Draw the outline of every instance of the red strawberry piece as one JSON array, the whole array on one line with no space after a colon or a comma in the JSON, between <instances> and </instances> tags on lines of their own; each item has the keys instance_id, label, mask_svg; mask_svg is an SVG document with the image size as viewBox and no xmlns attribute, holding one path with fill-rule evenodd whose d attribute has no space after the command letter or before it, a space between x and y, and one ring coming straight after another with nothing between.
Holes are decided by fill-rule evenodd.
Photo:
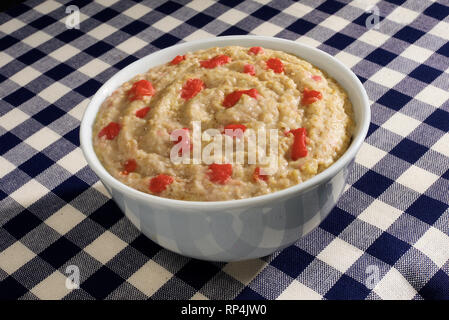
<instances>
[{"instance_id":1,"label":"red strawberry piece","mask_svg":"<svg viewBox=\"0 0 449 320\"><path fill-rule=\"evenodd\" d=\"M193 149L193 145L190 140L190 138L188 134L190 130L188 129L190 128L183 128L181 129L187 131L187 134L185 138L184 136L184 141L182 136L179 136L177 141L174 143L177 144L182 143L188 147L191 151ZM181 157L182 154L182 145L181 148L178 153Z\"/></svg>"},{"instance_id":2,"label":"red strawberry piece","mask_svg":"<svg viewBox=\"0 0 449 320\"><path fill-rule=\"evenodd\" d=\"M281 73L284 71L284 67L282 62L280 59L276 58L271 58L266 61L266 64L268 68L273 70L276 73Z\"/></svg>"},{"instance_id":3,"label":"red strawberry piece","mask_svg":"<svg viewBox=\"0 0 449 320\"><path fill-rule=\"evenodd\" d=\"M111 140L115 138L119 133L121 128L120 124L115 122L111 122L99 132L98 137L102 137L105 136L107 140Z\"/></svg>"},{"instance_id":4,"label":"red strawberry piece","mask_svg":"<svg viewBox=\"0 0 449 320\"><path fill-rule=\"evenodd\" d=\"M186 100L188 100L196 96L205 86L202 80L200 79L188 79L186 83L184 85L181 92L181 97Z\"/></svg>"},{"instance_id":5,"label":"red strawberry piece","mask_svg":"<svg viewBox=\"0 0 449 320\"><path fill-rule=\"evenodd\" d=\"M136 111L135 114L138 118L144 118L146 116L150 109L150 107L145 107L143 108L142 108Z\"/></svg>"},{"instance_id":6,"label":"red strawberry piece","mask_svg":"<svg viewBox=\"0 0 449 320\"><path fill-rule=\"evenodd\" d=\"M247 94L249 96L253 98L257 98L258 94L259 94L257 90L257 89L252 88L254 89L244 90L237 90L225 96L225 98L223 102L223 106L228 108L234 106L240 99L243 94Z\"/></svg>"},{"instance_id":7,"label":"red strawberry piece","mask_svg":"<svg viewBox=\"0 0 449 320\"><path fill-rule=\"evenodd\" d=\"M262 180L266 181L268 180L268 176L266 175L261 175L260 172L260 167L256 167L253 174L253 180L255 181Z\"/></svg>"},{"instance_id":8,"label":"red strawberry piece","mask_svg":"<svg viewBox=\"0 0 449 320\"><path fill-rule=\"evenodd\" d=\"M181 62L186 59L186 56L184 55L179 55L175 57L170 63L170 65L176 65L180 63Z\"/></svg>"},{"instance_id":9,"label":"red strawberry piece","mask_svg":"<svg viewBox=\"0 0 449 320\"><path fill-rule=\"evenodd\" d=\"M241 130L241 134L238 134L239 139L240 138L243 136L243 132L245 132L246 128L246 126L242 124L229 124L224 127L224 133L227 134L227 130L232 130L232 132L233 134L235 130Z\"/></svg>"},{"instance_id":10,"label":"red strawberry piece","mask_svg":"<svg viewBox=\"0 0 449 320\"><path fill-rule=\"evenodd\" d=\"M135 159L128 159L125 163L123 167L122 175L128 175L130 173L135 171L137 167L137 163Z\"/></svg>"},{"instance_id":11,"label":"red strawberry piece","mask_svg":"<svg viewBox=\"0 0 449 320\"><path fill-rule=\"evenodd\" d=\"M213 182L220 184L226 184L227 181L231 178L232 174L232 165L230 164L218 164L214 163L214 164L209 165L209 170L208 175L210 180Z\"/></svg>"},{"instance_id":12,"label":"red strawberry piece","mask_svg":"<svg viewBox=\"0 0 449 320\"><path fill-rule=\"evenodd\" d=\"M205 68L211 69L228 63L232 60L231 59L229 56L225 55L218 55L208 60L204 60L200 62L200 65Z\"/></svg>"},{"instance_id":13,"label":"red strawberry piece","mask_svg":"<svg viewBox=\"0 0 449 320\"><path fill-rule=\"evenodd\" d=\"M296 160L303 157L307 156L308 151L306 147L306 129L304 128L297 128L299 129L294 129L289 131L294 135L294 141L292 146L291 155L292 160Z\"/></svg>"},{"instance_id":14,"label":"red strawberry piece","mask_svg":"<svg viewBox=\"0 0 449 320\"><path fill-rule=\"evenodd\" d=\"M244 68L243 72L253 76L255 75L255 69L254 65L248 64L246 64L245 66L244 64Z\"/></svg>"},{"instance_id":15,"label":"red strawberry piece","mask_svg":"<svg viewBox=\"0 0 449 320\"><path fill-rule=\"evenodd\" d=\"M303 105L307 105L315 102L322 99L322 95L321 92L314 90L310 90L306 88L304 88L303 95L301 100L301 104Z\"/></svg>"},{"instance_id":16,"label":"red strawberry piece","mask_svg":"<svg viewBox=\"0 0 449 320\"><path fill-rule=\"evenodd\" d=\"M252 88L254 89L243 90L242 93L247 95L253 98L257 98L257 97L259 94L257 90L258 89Z\"/></svg>"},{"instance_id":17,"label":"red strawberry piece","mask_svg":"<svg viewBox=\"0 0 449 320\"><path fill-rule=\"evenodd\" d=\"M261 47L255 46L257 47L252 47L249 49L249 53L251 53L255 55L259 54L260 52L261 54L264 53L263 49Z\"/></svg>"},{"instance_id":18,"label":"red strawberry piece","mask_svg":"<svg viewBox=\"0 0 449 320\"><path fill-rule=\"evenodd\" d=\"M159 176L154 177L150 180L149 187L150 191L154 193L160 193L165 190L166 190L167 186L174 182L174 178L168 175L162 174L157 175Z\"/></svg>"},{"instance_id":19,"label":"red strawberry piece","mask_svg":"<svg viewBox=\"0 0 449 320\"><path fill-rule=\"evenodd\" d=\"M155 90L151 83L151 82L148 81L143 79L134 83L128 94L128 96L130 101L139 100L143 99L144 96L152 96L155 94Z\"/></svg>"}]
</instances>

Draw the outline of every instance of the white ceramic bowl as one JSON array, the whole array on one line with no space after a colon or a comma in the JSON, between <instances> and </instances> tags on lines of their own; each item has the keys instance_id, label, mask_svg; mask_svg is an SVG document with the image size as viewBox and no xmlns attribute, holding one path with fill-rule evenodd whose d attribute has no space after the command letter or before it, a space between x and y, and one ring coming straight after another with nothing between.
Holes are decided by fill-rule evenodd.
<instances>
[{"instance_id":1,"label":"white ceramic bowl","mask_svg":"<svg viewBox=\"0 0 449 320\"><path fill-rule=\"evenodd\" d=\"M335 205L345 185L348 172L358 151L366 136L370 120L370 109L366 92L357 77L344 65L323 51L295 42L278 38L255 36L226 36L184 43L155 52L131 64L116 74L101 87L92 99L83 116L80 131L81 148L89 165L98 176L126 216L145 235L163 247L180 254L199 259L219 261L235 261L265 256L290 245L319 225ZM304 183L271 194L240 200L208 202L174 200L155 196L138 191L113 178L104 168L95 154L92 143L92 127L98 110L103 101L120 85L140 73L144 73L150 68L170 61L174 56L202 49L231 45L250 46L259 46L279 50L296 55L310 62L336 79L347 92L353 105L356 125L352 143L342 157L327 169Z\"/></svg>"}]
</instances>

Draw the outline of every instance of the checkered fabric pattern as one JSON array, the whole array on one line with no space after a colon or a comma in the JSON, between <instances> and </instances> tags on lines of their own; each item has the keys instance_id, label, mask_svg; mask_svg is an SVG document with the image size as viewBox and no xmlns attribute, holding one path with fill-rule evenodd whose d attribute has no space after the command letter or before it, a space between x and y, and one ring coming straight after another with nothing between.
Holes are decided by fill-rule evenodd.
<instances>
[{"instance_id":1,"label":"checkered fabric pattern","mask_svg":"<svg viewBox=\"0 0 449 320\"><path fill-rule=\"evenodd\" d=\"M29 0L0 15L0 298L19 299L372 299L449 299L449 2L422 0L356 1L238 1L234 0L160 1L99 1ZM358 155L344 193L335 208L319 228L283 251L264 258L235 263L211 263L186 258L163 249L145 237L125 218L86 163L79 147L79 125L83 111L96 90L116 72L136 60L158 50L184 41L230 34L252 34L281 37L308 44L330 53L353 70L364 84L372 104L372 121L367 139ZM64 285L70 264L80 269L80 289L69 290ZM80 29L66 29L68 5L76 5L80 11ZM379 9L380 23L370 30L365 23L370 17L368 2Z\"/></svg>"}]
</instances>

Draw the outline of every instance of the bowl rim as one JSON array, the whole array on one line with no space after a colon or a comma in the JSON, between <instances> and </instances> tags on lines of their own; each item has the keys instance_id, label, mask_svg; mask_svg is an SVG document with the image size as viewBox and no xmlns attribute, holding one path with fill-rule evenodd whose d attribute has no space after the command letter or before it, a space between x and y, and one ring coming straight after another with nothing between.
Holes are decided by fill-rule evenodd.
<instances>
[{"instance_id":1,"label":"bowl rim","mask_svg":"<svg viewBox=\"0 0 449 320\"><path fill-rule=\"evenodd\" d=\"M326 52L299 42L280 38L263 36L240 35L242 36L224 36L185 42L156 51L132 63L116 73L102 85L91 99L83 114L80 127L80 146L89 166L106 185L110 185L132 198L146 201L163 206L176 207L181 206L188 209L207 210L213 210L239 207L265 203L284 198L290 197L312 188L332 178L354 159L368 132L370 121L370 105L366 91L359 79L349 68ZM203 46L213 42L215 46L226 46L226 42L241 41L239 40L260 42L260 46L264 47L264 42L289 44L298 47L298 51L308 50L322 57L332 61L345 75L361 94L362 102L360 107L362 115L361 122L356 124L358 130L354 134L350 145L340 158L330 166L318 174L302 183L274 192L249 198L215 201L195 201L171 199L157 196L134 189L115 178L105 169L94 152L91 135L89 134L88 119L93 118L92 124L100 107L104 100L98 101L102 91L109 87L113 79L125 74L143 59L147 59L154 54L161 54L165 51L177 49L181 52L187 52L193 50L197 50L201 48L184 50L185 48ZM138 74L130 74L130 79ZM167 62L172 57L168 55ZM325 68L319 68L326 72ZM91 111L96 108L95 112Z\"/></svg>"}]
</instances>

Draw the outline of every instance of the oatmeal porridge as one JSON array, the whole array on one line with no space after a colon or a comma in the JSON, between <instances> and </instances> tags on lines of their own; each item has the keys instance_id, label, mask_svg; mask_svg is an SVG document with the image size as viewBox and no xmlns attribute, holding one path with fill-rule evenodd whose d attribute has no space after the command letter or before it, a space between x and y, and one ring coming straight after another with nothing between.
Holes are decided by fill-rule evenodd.
<instances>
[{"instance_id":1,"label":"oatmeal porridge","mask_svg":"<svg viewBox=\"0 0 449 320\"><path fill-rule=\"evenodd\" d=\"M316 175L334 163L346 150L350 143L354 125L352 107L346 93L337 82L309 63L296 56L284 52L258 47L229 46L198 51L174 57L168 63L155 67L125 83L111 94L100 107L93 128L93 143L95 151L102 164L111 175L125 184L140 191L163 197L182 200L215 201L248 198L273 192L296 185ZM194 123L199 123L202 131L214 128L222 137L222 141L243 141L243 149L234 148L214 163L173 162L173 154L178 154L191 159L197 150L200 154L213 142L193 139ZM247 161L253 152L249 148L250 132L274 132L277 143L275 152L276 170L270 171L271 163L251 163ZM243 163L234 161L239 152L243 157ZM170 134L184 132L175 140Z\"/></svg>"}]
</instances>

